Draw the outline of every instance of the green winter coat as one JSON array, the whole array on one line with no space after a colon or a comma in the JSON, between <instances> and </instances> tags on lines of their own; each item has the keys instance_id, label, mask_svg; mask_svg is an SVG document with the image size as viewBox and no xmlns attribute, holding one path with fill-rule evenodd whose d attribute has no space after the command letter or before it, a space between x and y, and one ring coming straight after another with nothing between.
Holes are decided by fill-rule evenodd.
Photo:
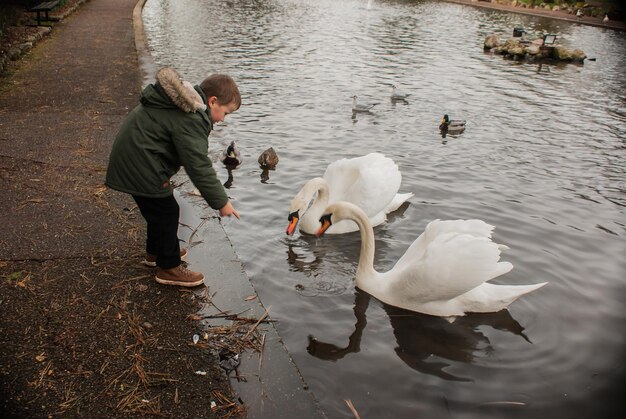
<instances>
[{"instance_id":1,"label":"green winter coat","mask_svg":"<svg viewBox=\"0 0 626 419\"><path fill-rule=\"evenodd\" d=\"M193 183L207 203L214 209L221 209L228 201L228 197L212 166L212 162L208 156L208 137L212 127L209 111L206 106L207 98L201 89L181 80L177 72L170 68L163 68L157 74L156 83L149 85L142 91L139 104L129 115L123 123L114 142L110 155L105 184L115 190L143 197L169 197L173 192L170 179L182 166Z\"/></svg>"}]
</instances>

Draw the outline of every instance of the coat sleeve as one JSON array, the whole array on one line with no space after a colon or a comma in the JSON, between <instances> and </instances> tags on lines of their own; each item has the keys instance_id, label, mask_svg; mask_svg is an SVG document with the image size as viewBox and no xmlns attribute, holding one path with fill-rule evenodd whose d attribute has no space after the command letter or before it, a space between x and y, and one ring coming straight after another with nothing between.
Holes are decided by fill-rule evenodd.
<instances>
[{"instance_id":1,"label":"coat sleeve","mask_svg":"<svg viewBox=\"0 0 626 419\"><path fill-rule=\"evenodd\" d=\"M194 115L190 118L186 118L186 120L177 131L173 140L175 146L181 163L190 179L207 203L214 209L221 209L228 201L228 197L222 184L219 180L208 155L208 137L209 131L208 124L197 115Z\"/></svg>"}]
</instances>

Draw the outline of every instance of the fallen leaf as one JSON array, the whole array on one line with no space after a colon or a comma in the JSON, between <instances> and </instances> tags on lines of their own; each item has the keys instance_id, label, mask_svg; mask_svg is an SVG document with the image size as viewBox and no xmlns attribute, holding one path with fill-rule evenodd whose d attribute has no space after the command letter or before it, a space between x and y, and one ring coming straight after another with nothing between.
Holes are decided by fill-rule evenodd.
<instances>
[{"instance_id":1,"label":"fallen leaf","mask_svg":"<svg viewBox=\"0 0 626 419\"><path fill-rule=\"evenodd\" d=\"M16 284L18 286L23 288L27 288L27 284L31 279L30 273L29 275L28 273L21 281L17 281Z\"/></svg>"},{"instance_id":2,"label":"fallen leaf","mask_svg":"<svg viewBox=\"0 0 626 419\"><path fill-rule=\"evenodd\" d=\"M256 299L256 295L251 295L247 297L246 296L245 301L250 301Z\"/></svg>"}]
</instances>

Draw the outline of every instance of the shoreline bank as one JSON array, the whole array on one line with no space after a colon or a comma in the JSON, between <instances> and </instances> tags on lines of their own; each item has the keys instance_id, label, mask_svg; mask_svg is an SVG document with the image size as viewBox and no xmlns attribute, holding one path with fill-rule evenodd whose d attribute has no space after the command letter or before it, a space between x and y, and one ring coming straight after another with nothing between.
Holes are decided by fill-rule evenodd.
<instances>
[{"instance_id":1,"label":"shoreline bank","mask_svg":"<svg viewBox=\"0 0 626 419\"><path fill-rule=\"evenodd\" d=\"M532 8L526 8L519 6L508 5L481 0L442 0L446 2L486 9L546 18L570 22L585 25L592 26L621 31L626 31L626 22L611 20L603 23L602 18L587 16L583 16L579 17L564 10L550 10L538 7Z\"/></svg>"}]
</instances>

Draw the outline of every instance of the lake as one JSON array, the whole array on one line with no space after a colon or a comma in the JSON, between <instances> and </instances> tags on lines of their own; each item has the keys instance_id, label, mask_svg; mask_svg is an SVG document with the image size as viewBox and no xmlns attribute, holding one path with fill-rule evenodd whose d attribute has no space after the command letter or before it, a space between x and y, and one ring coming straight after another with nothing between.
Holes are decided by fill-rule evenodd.
<instances>
[{"instance_id":1,"label":"lake","mask_svg":"<svg viewBox=\"0 0 626 419\"><path fill-rule=\"evenodd\" d=\"M626 379L625 362L626 298L626 143L626 33L536 17L499 12L437 1L223 0L147 0L143 16L149 48L157 66L172 66L194 84L215 71L232 75L239 84L244 105L210 134L210 152L221 180L229 184L228 193L243 219L223 223L246 271L300 371L328 418L354 418L344 400L350 399L362 418L573 418L608 418L623 413L622 386ZM317 238L300 234L285 236L290 201L308 179L322 175L330 162L378 151L395 160L403 175L400 192L413 192L415 197L376 229L376 269L388 271L432 219L478 218L496 226L493 239L510 247L501 257L514 265L513 271L494 280L499 284L532 284L547 281L548 285L514 302L507 311L461 317L454 322L401 310L384 304L354 286L360 241L358 233ZM579 48L595 60L582 65L521 63L482 51L484 38L493 32L509 38L514 27L524 27L530 40L552 32L567 49ZM438 127L443 114L468 120L464 134L441 138ZM244 164L229 173L218 158L231 140L239 144ZM263 173L256 160L260 153L271 145L281 158L276 170ZM352 95L362 103L378 103L369 114L351 114ZM390 102L391 83L410 95L407 103Z\"/></svg>"}]
</instances>

